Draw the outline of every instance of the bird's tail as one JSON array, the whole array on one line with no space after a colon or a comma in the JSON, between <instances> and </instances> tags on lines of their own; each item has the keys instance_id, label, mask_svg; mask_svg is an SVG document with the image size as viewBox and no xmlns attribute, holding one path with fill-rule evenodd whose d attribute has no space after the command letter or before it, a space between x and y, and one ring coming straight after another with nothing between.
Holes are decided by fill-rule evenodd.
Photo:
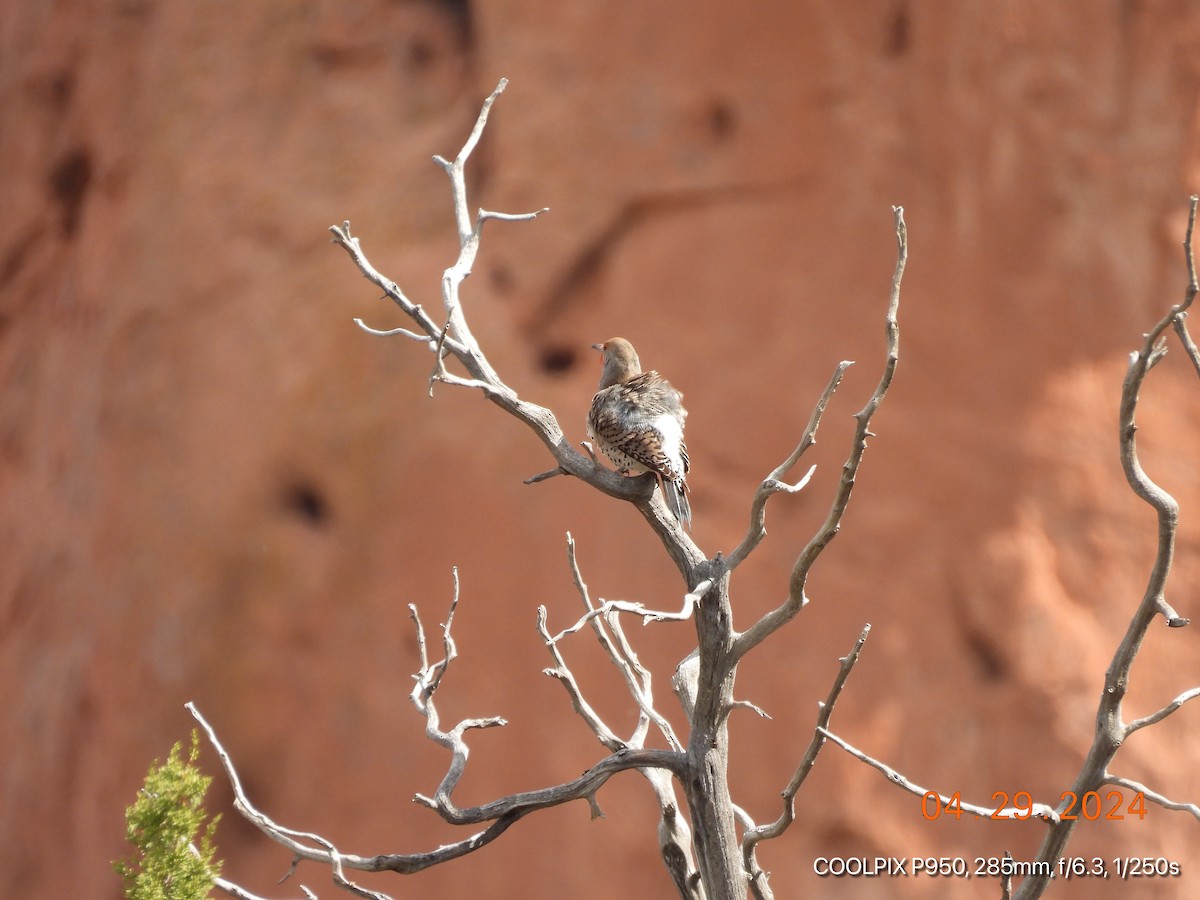
<instances>
[{"instance_id":1,"label":"bird's tail","mask_svg":"<svg viewBox=\"0 0 1200 900\"><path fill-rule=\"evenodd\" d=\"M687 486L683 478L675 480L669 480L663 479L662 484L665 499L669 508L684 528L690 531L692 517L690 505L687 495Z\"/></svg>"}]
</instances>

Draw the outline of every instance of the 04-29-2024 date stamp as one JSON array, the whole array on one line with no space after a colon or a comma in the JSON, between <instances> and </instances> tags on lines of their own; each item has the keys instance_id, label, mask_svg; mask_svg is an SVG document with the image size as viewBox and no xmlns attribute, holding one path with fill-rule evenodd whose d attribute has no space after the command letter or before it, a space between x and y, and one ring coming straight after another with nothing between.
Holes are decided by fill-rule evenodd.
<instances>
[{"instance_id":1,"label":"04-29-2024 date stamp","mask_svg":"<svg viewBox=\"0 0 1200 900\"><path fill-rule=\"evenodd\" d=\"M1061 813L1055 813L1034 803L1029 791L1017 791L1010 796L1005 790L996 791L990 796L998 805L989 813L976 807L971 810L963 809L960 792L955 792L943 803L942 796L932 791L925 792L921 801L921 812L924 819L932 821L944 815L960 819L965 815L978 819L986 817L993 820L1025 820L1035 817L1047 817L1062 820L1120 820L1130 818L1144 819L1147 813L1144 793L1137 792L1126 806L1123 792L1113 789L1102 798L1098 791L1089 791L1080 796L1073 791L1064 791L1060 796Z\"/></svg>"},{"instance_id":2,"label":"04-29-2024 date stamp","mask_svg":"<svg viewBox=\"0 0 1200 900\"><path fill-rule=\"evenodd\" d=\"M1054 866L1049 861L1019 861L1006 857L836 857L816 857L812 869L818 877L857 878L924 876L933 878L1012 877L1038 876L1064 879L1115 878L1122 880L1142 878L1181 877L1182 864L1164 857L1061 857ZM1031 792L993 792L991 799L998 804L993 812L964 810L959 791L945 799L931 790L921 798L921 811L924 819L932 821L944 816L960 819L964 816L1019 821L1047 815L1046 808L1033 803ZM1061 813L1050 813L1061 819L1107 820L1144 819L1146 813L1145 796L1139 791L1127 803L1122 791L1112 790L1103 797L1097 792L1089 792L1080 797L1068 790L1060 798Z\"/></svg>"}]
</instances>

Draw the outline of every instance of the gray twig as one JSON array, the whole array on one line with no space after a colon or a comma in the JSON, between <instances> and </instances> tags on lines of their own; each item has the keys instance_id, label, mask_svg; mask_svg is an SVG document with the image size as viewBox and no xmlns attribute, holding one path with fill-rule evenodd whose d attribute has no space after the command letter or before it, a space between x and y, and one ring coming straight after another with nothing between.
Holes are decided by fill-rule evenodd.
<instances>
[{"instance_id":1,"label":"gray twig","mask_svg":"<svg viewBox=\"0 0 1200 900\"><path fill-rule=\"evenodd\" d=\"M795 819L795 797L812 768L826 739L822 729L827 728L835 705L869 635L871 626L867 623L849 654L840 659L839 672L825 701L819 704L819 712L813 737L792 778L781 794L783 801L783 811L775 822L759 826L749 830L742 836L742 851L745 869L750 878L751 891L758 900L770 900L773 896L767 881L768 875L759 865L756 858L756 846L760 841L777 838L783 834Z\"/></svg>"},{"instance_id":2,"label":"gray twig","mask_svg":"<svg viewBox=\"0 0 1200 900\"><path fill-rule=\"evenodd\" d=\"M810 467L804 476L794 484L788 484L783 479L804 453L816 443L816 435L822 417L846 370L852 365L853 361L843 361L838 364L832 377L813 410L797 447L789 457L763 480L756 492L751 505L749 530L742 542L728 557L728 566L731 571L747 557L766 536L765 519L765 508L770 497L778 492L797 493L808 483L815 471L815 466Z\"/></svg>"}]
</instances>

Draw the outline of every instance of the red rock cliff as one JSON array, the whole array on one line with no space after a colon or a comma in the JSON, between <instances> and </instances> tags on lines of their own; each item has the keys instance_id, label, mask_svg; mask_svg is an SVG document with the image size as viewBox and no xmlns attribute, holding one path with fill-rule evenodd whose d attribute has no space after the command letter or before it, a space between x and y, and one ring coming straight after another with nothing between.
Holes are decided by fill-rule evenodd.
<instances>
[{"instance_id":1,"label":"red rock cliff","mask_svg":"<svg viewBox=\"0 0 1200 900\"><path fill-rule=\"evenodd\" d=\"M426 397L430 356L410 341L370 338L351 324L402 325L327 238L326 226L350 218L373 262L431 308L455 248L446 180L429 157L455 152L499 76L512 79L470 170L475 203L507 211L552 208L537 222L491 227L466 295L474 330L502 373L524 396L553 408L578 440L599 366L587 345L621 332L687 394L696 540L710 554L739 543L753 488L790 450L837 360L856 359L812 453L819 472L804 495L771 501L768 539L734 581L740 625L779 601L796 552L824 516L852 425L882 365L882 319L894 256L890 204L906 206L912 249L902 308L902 358L842 532L814 574L809 608L742 668L739 692L775 717L734 720L735 796L757 820L772 818L838 663L866 621L874 631L835 717L837 731L922 784L984 803L998 790L1055 802L1086 752L1104 670L1141 594L1153 555L1153 518L1126 488L1116 456L1116 405L1127 351L1184 289L1181 242L1187 194L1197 188L1200 12L1183 4L825 2L652 4L419 2L198 4L63 1L0 8L0 596L0 894L13 897L119 897L108 861L124 853L122 816L150 762L190 729L182 703L195 699L224 737L255 800L279 820L361 853L423 850L459 836L409 799L434 789L446 763L406 700L417 655L405 604L418 603L429 627L443 620L456 564L462 578L458 661L439 696L444 718L503 714L511 726L474 735L463 804L574 777L602 754L553 682L533 626L538 603L564 626L577 611L563 541L571 530L593 594L674 607L682 585L635 512L566 478L523 486L548 460L531 436L471 393L444 387ZM801 794L802 820L760 855L780 896L945 896L948 882L818 880L814 856L1034 856L1040 824L924 822L916 800L830 746ZM640 780L625 777L600 793L604 820L575 805L524 821L479 855L418 876L370 882L399 896L648 898L670 892L653 843L653 803ZM1153 372L1141 421L1144 462L1185 509L1172 597L1182 614L1198 617L1198 387L1179 352ZM1144 820L1085 824L1070 853L1166 857L1184 864L1184 878L1141 882L1138 897L1195 894L1195 821L1154 806ZM1122 748L1116 772L1191 802L1199 799L1197 710L1187 708ZM1129 714L1144 715L1198 682L1197 632L1155 625L1134 671ZM229 876L270 897L299 894L273 885L290 860L228 812L217 837ZM584 637L568 648L586 689L615 724L630 727L635 714ZM672 717L667 674L691 646L687 624L633 631ZM1057 884L1058 896L1125 896L1123 884ZM953 883L954 896L997 896L987 879ZM328 896L327 874L308 865L297 877Z\"/></svg>"}]
</instances>

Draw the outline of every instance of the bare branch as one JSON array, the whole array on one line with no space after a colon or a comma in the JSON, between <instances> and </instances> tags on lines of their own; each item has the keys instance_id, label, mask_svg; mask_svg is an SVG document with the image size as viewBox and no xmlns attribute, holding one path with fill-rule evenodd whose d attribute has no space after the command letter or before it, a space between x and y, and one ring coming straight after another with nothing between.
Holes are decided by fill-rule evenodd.
<instances>
[{"instance_id":1,"label":"bare branch","mask_svg":"<svg viewBox=\"0 0 1200 900\"><path fill-rule=\"evenodd\" d=\"M220 876L212 875L212 881L215 888L239 900L265 900L267 899L253 893L237 884ZM199 848L193 843L189 842L188 850L195 858L200 858Z\"/></svg>"},{"instance_id":2,"label":"bare branch","mask_svg":"<svg viewBox=\"0 0 1200 900\"><path fill-rule=\"evenodd\" d=\"M441 730L433 697L457 652L451 628L461 590L455 569L453 598L442 633L443 659L433 663L430 659L426 634L415 606L409 606L416 629L420 667L410 699L426 719L426 735L452 752L451 763L433 798L418 795L415 800L438 811L445 820L457 824L490 823L486 829L464 840L424 853L364 857L342 853L327 839L314 833L296 831L276 823L252 805L245 793L233 763L211 727L192 703L187 706L207 735L229 777L238 811L267 835L290 850L297 859L315 860L330 865L335 882L342 888L366 897L384 897L362 888L345 878L343 866L364 871L394 871L408 874L470 853L495 839L520 818L539 809L585 798L595 810L595 793L614 773L635 768L648 777L658 769L677 776L685 769L685 756L680 752L628 748L615 742L615 752L573 781L550 788L514 794L477 807L459 809L449 799L465 768L467 748L462 736L466 730L504 725L500 717L466 719L447 732Z\"/></svg>"},{"instance_id":3,"label":"bare branch","mask_svg":"<svg viewBox=\"0 0 1200 900\"><path fill-rule=\"evenodd\" d=\"M756 857L756 846L760 841L777 838L783 834L795 819L795 797L812 768L826 739L821 730L827 728L835 705L870 633L871 626L867 623L851 651L841 659L839 672L825 701L819 704L819 713L813 737L792 778L782 793L783 809L779 818L774 822L748 830L743 836L742 851L745 869L751 880L751 889L757 900L769 900L773 895L767 883L767 875L758 864Z\"/></svg>"},{"instance_id":4,"label":"bare branch","mask_svg":"<svg viewBox=\"0 0 1200 900\"><path fill-rule=\"evenodd\" d=\"M428 395L432 398L434 383L441 382L467 388L479 388L487 395L502 395L507 387L500 383L498 377L491 381L477 378L473 379L466 379L449 373L445 366L446 346L452 320L448 320L441 330L434 349L435 355L435 363L428 382Z\"/></svg>"},{"instance_id":5,"label":"bare branch","mask_svg":"<svg viewBox=\"0 0 1200 900\"><path fill-rule=\"evenodd\" d=\"M341 855L334 845L326 839L318 835L312 835L313 839L326 849L330 858L332 878L335 884L344 890L355 895L373 900L393 900L390 896L364 888L348 878L345 874Z\"/></svg>"},{"instance_id":6,"label":"bare branch","mask_svg":"<svg viewBox=\"0 0 1200 900\"><path fill-rule=\"evenodd\" d=\"M215 888L239 900L267 900L267 899L253 893L231 881L219 876L213 877L213 884Z\"/></svg>"},{"instance_id":7,"label":"bare branch","mask_svg":"<svg viewBox=\"0 0 1200 900\"><path fill-rule=\"evenodd\" d=\"M1200 821L1200 806L1191 803L1172 801L1142 784L1133 780L1107 774L1104 783L1114 785L1141 794L1147 799L1167 809L1178 811L1186 811Z\"/></svg>"},{"instance_id":8,"label":"bare branch","mask_svg":"<svg viewBox=\"0 0 1200 900\"><path fill-rule=\"evenodd\" d=\"M592 600L579 566L573 537L567 533L568 558L575 586L586 612L575 624L552 637L547 627L545 606L538 609L538 630L557 666L544 672L559 680L570 697L574 708L606 747L616 752L643 747L649 722L655 722L673 750L683 759L682 747L671 726L653 706L651 673L642 666L620 625L618 612L645 615L641 605L607 601L597 605ZM601 645L625 678L627 687L639 708L638 724L628 740L621 740L585 700L575 677L566 664L558 645L565 636L579 632L587 623L592 626ZM705 896L693 861L690 830L685 820L678 815L678 801L675 795L671 772L662 768L641 768L640 772L649 782L660 807L659 840L662 858L682 897L694 900ZM593 803L594 815L599 812Z\"/></svg>"},{"instance_id":9,"label":"bare branch","mask_svg":"<svg viewBox=\"0 0 1200 900\"><path fill-rule=\"evenodd\" d=\"M693 590L684 595L683 603L679 612L675 613L660 611L642 611L644 626L652 622L667 621L685 621L691 618L697 605L701 602L702 597L712 588L714 581L709 578L698 583Z\"/></svg>"},{"instance_id":10,"label":"bare branch","mask_svg":"<svg viewBox=\"0 0 1200 900\"><path fill-rule=\"evenodd\" d=\"M554 787L515 794L463 812L463 818L472 822L491 822L487 828L462 841L444 845L426 853L364 856L338 853L341 865L361 871L390 871L409 874L461 857L478 849L494 840L521 818L538 810L593 796L608 779L623 770L659 768L679 776L684 770L684 756L671 750L624 750L606 757L574 780ZM240 814L271 838L300 858L332 865L333 859L326 839L314 834L292 830L277 823L253 806L246 795L231 759L212 728L191 702L185 705L201 726L221 761L235 795L235 807Z\"/></svg>"},{"instance_id":11,"label":"bare branch","mask_svg":"<svg viewBox=\"0 0 1200 900\"><path fill-rule=\"evenodd\" d=\"M586 701L574 675L566 663L558 647L559 640L566 635L578 631L603 612L592 603L575 555L573 537L567 533L568 559L575 585L587 613L574 625L552 637L547 628L545 606L538 607L538 631L556 663L556 668L544 670L545 674L557 678L568 692L575 710L585 721L604 746L615 752L627 748L627 742L619 738ZM600 631L598 635L603 647L607 641L607 635Z\"/></svg>"},{"instance_id":12,"label":"bare branch","mask_svg":"<svg viewBox=\"0 0 1200 900\"><path fill-rule=\"evenodd\" d=\"M553 635L546 633L543 638L548 645L555 645L567 636L577 633L598 618L605 617L610 613L619 612L641 615L646 613L641 604L623 601L602 601L600 605L591 607L580 619ZM539 607L539 610L544 611L546 607Z\"/></svg>"},{"instance_id":13,"label":"bare branch","mask_svg":"<svg viewBox=\"0 0 1200 900\"><path fill-rule=\"evenodd\" d=\"M480 210L473 224L467 199L465 166L482 135L492 106L508 83L503 79L485 101L469 136L453 162L436 155L434 160L450 178L460 250L457 260L442 275L442 295L446 326L441 328L420 306L410 301L395 283L378 272L364 256L358 238L351 235L349 222L330 228L336 244L343 247L366 277L383 290L417 325L417 330L398 329L390 332L416 340L427 340L440 348L431 383L441 381L459 387L482 389L487 398L530 428L552 454L558 466L528 480L534 484L560 473L573 475L607 495L633 503L656 533L690 587L704 576L696 574L705 561L704 555L678 523L650 478L625 478L599 464L589 450L590 459L579 453L567 440L552 411L519 398L516 392L501 380L468 327L460 296L461 285L471 272L478 250L483 223L489 220L528 221L548 211L544 208L531 213L511 214ZM442 359L443 350L454 356L466 371L465 377L448 372ZM373 334L385 333L359 324Z\"/></svg>"},{"instance_id":14,"label":"bare branch","mask_svg":"<svg viewBox=\"0 0 1200 900\"><path fill-rule=\"evenodd\" d=\"M693 609L712 584L712 579L707 579L699 583L694 590L684 595L683 604L679 612L656 611L647 609L643 603L603 599L599 605L592 604L580 574L575 556L575 546L572 536L567 533L568 552L576 587L584 600L586 610L579 620L552 636L546 633L546 640L556 643L566 636L577 632L597 618L606 617L611 613L622 613L642 617L643 625L661 621L685 621L691 617Z\"/></svg>"},{"instance_id":15,"label":"bare branch","mask_svg":"<svg viewBox=\"0 0 1200 900\"><path fill-rule=\"evenodd\" d=\"M571 474L561 467L556 467L525 479L523 483L529 485L539 483L561 475L567 475Z\"/></svg>"},{"instance_id":16,"label":"bare branch","mask_svg":"<svg viewBox=\"0 0 1200 900\"><path fill-rule=\"evenodd\" d=\"M627 612L643 616L644 612L639 604L626 604L614 601L607 601L598 606L592 602L578 564L574 539L568 532L567 539L568 559L575 584L586 610L585 615L574 625L555 638L549 639L555 644L565 634L579 630L585 623L590 624L601 646L621 673L628 691L639 707L639 721L634 733L625 745L639 748L644 745L645 731L652 720L673 750L682 750L682 746L669 722L653 705L652 674L641 663L623 631L616 613ZM567 669L556 649L551 647L561 670ZM560 678L566 687L569 682ZM557 677L557 672L548 672Z\"/></svg>"},{"instance_id":17,"label":"bare branch","mask_svg":"<svg viewBox=\"0 0 1200 900\"><path fill-rule=\"evenodd\" d=\"M1011 869L1006 866L1001 875L1001 900L1010 900L1012 893L1012 878ZM1011 852L1006 849L1004 853L1004 858L1007 864L1011 864L1013 860Z\"/></svg>"},{"instance_id":18,"label":"bare branch","mask_svg":"<svg viewBox=\"0 0 1200 900\"><path fill-rule=\"evenodd\" d=\"M1183 243L1188 282L1184 300L1178 313L1185 313L1200 290L1200 280L1198 280L1194 252L1193 236L1196 218L1197 194L1190 197L1190 210Z\"/></svg>"},{"instance_id":19,"label":"bare branch","mask_svg":"<svg viewBox=\"0 0 1200 900\"><path fill-rule=\"evenodd\" d=\"M670 723L654 706L652 686L653 674L642 665L636 653L627 638L616 614L610 613L605 616L605 621L613 634L615 647L619 652L619 659L614 659L624 676L631 695L637 704L642 715L654 723L671 749L682 751L683 747ZM639 745L644 741L643 728L639 728Z\"/></svg>"},{"instance_id":20,"label":"bare branch","mask_svg":"<svg viewBox=\"0 0 1200 900\"><path fill-rule=\"evenodd\" d=\"M1200 375L1200 350L1191 337L1186 325L1187 312L1182 312L1173 317L1172 324L1177 335L1187 355L1198 375Z\"/></svg>"},{"instance_id":21,"label":"bare branch","mask_svg":"<svg viewBox=\"0 0 1200 900\"><path fill-rule=\"evenodd\" d=\"M729 704L729 711L731 712L736 709L746 709L754 713L761 718L770 720L772 718L764 709L750 701L746 700L736 700Z\"/></svg>"},{"instance_id":22,"label":"bare branch","mask_svg":"<svg viewBox=\"0 0 1200 900\"><path fill-rule=\"evenodd\" d=\"M1159 596L1156 601L1157 610L1163 617L1166 621L1168 627L1175 628L1185 627L1191 623L1190 618L1180 616L1166 600L1165 597Z\"/></svg>"},{"instance_id":23,"label":"bare branch","mask_svg":"<svg viewBox=\"0 0 1200 900\"><path fill-rule=\"evenodd\" d=\"M654 787L667 837L663 852L684 896L732 897L745 893L735 830L738 815L749 830L754 823L736 808L728 792L728 713L738 705L733 699L734 672L741 656L796 614L805 601L803 586L809 567L839 528L869 434L869 422L888 388L897 360L898 332L896 316L907 242L902 208L893 207L900 250L887 318L888 361L876 392L858 415L854 442L826 525L796 562L788 600L742 636L733 632L728 590L730 572L765 536L765 505L771 494L802 490L813 470L793 485L783 479L813 441L821 417L848 363L840 365L795 452L760 486L751 507L751 528L730 562L720 554L708 560L668 508L652 477L626 478L602 466L586 444L587 457L570 445L552 411L521 399L497 374L468 326L460 291L476 260L485 221L527 221L543 213L508 214L479 209L472 221L464 168L483 135L492 106L507 86L504 79L484 102L470 134L453 161L434 157L450 181L460 253L441 278L442 327L369 264L347 223L330 231L364 273L416 324L390 333L426 343L436 354L430 381L482 390L486 398L533 430L552 455L556 465L528 480L531 484L569 473L608 495L633 503L657 535L681 573L688 591L679 613L647 611L637 604L592 602L576 566L572 541L568 550L586 612L573 626L551 636L544 611L539 609L538 629L557 666L549 672L560 680L583 718L612 753L577 780L555 787L506 797L478 807L459 809L450 801L467 759L464 731L505 724L499 717L464 720L447 732L440 727L434 695L455 653L450 627L459 589L443 631L444 659L431 664L419 618L413 609L422 661L411 699L426 721L426 736L451 751L450 765L433 798L416 797L452 823L490 823L473 837L426 854L362 858L343 854L315 835L288 839L297 857L324 860L340 873L342 867L375 870L413 871L471 852L494 839L517 819L539 808L585 798L597 813L595 793L611 774L630 768L640 771ZM669 723L654 707L652 680L624 632L621 614L640 615L644 622L695 618L700 645L691 666L686 659L677 672L676 684L693 727L685 754ZM623 676L640 712L632 738L623 743L587 704L561 652L559 641L589 625ZM693 842L704 883L698 884L690 863L681 870L674 845L688 849L674 797L673 775L686 793L695 833ZM651 722L657 725L672 749L660 752L642 747Z\"/></svg>"},{"instance_id":24,"label":"bare branch","mask_svg":"<svg viewBox=\"0 0 1200 900\"><path fill-rule=\"evenodd\" d=\"M446 622L443 626L443 660L430 666L428 655L425 631L415 604L408 604L408 608L415 627L420 661L420 670L414 678L418 683L413 692L413 701L421 711L440 685L441 678L450 664L457 656L457 648L452 636L451 628L460 597L460 584L457 568L452 566L453 594Z\"/></svg>"},{"instance_id":25,"label":"bare branch","mask_svg":"<svg viewBox=\"0 0 1200 900\"><path fill-rule=\"evenodd\" d=\"M815 466L811 467L799 482L793 485L787 484L783 479L804 453L816 443L816 434L822 417L845 372L854 363L842 360L838 365L831 379L814 408L798 445L794 452L764 480L756 491L751 507L749 530L742 542L727 558L728 566L731 571L745 559L766 536L765 519L765 510L767 502L772 495L779 492L796 493L803 489L815 471Z\"/></svg>"},{"instance_id":26,"label":"bare branch","mask_svg":"<svg viewBox=\"0 0 1200 900\"><path fill-rule=\"evenodd\" d=\"M739 659L793 618L808 601L805 590L808 574L821 553L837 533L850 499L858 469L865 451L871 419L890 387L898 360L899 331L897 318L901 283L907 258L907 231L902 208L897 206L893 208L898 249L885 324L887 353L883 372L875 390L865 407L855 415L857 425L850 455L845 464L830 511L825 522L801 553L794 566L790 581L788 597L780 606L766 614L749 629L736 638L734 658Z\"/></svg>"},{"instance_id":27,"label":"bare branch","mask_svg":"<svg viewBox=\"0 0 1200 900\"><path fill-rule=\"evenodd\" d=\"M1200 689L1186 692L1162 710L1126 726L1122 721L1121 705L1128 687L1130 669L1151 621L1160 613L1172 627L1181 627L1190 621L1178 615L1165 599L1165 586L1172 562L1178 514L1177 502L1147 476L1137 456L1135 414L1144 377L1167 353L1161 336L1168 327L1174 326L1199 372L1200 363L1182 321L1198 292L1192 242L1198 199L1192 196L1184 246L1188 269L1188 284L1183 301L1172 308L1145 337L1140 351L1132 354L1120 401L1120 457L1126 478L1134 492L1154 509L1158 518L1158 549L1146 591L1106 674L1093 744L1070 793L1079 797L1107 782L1141 790L1143 786L1107 775L1107 766L1129 733L1161 720L1200 693ZM786 621L804 605L803 583L812 560L834 533L839 517L839 498L825 527L810 544L793 571L793 590L786 604L760 621L755 629L765 624L779 627L770 617ZM1049 872L1062 855L1076 820L1062 818L1045 804L1033 804L1032 814L1051 824L1036 860ZM861 752L822 726L817 730L906 790L924 796L928 793L896 771ZM1022 883L1015 896L1023 899L1039 897L1051 879L1039 869ZM1021 813L1014 808L991 812L974 805L962 804L961 808L979 815L1016 817ZM844 470L841 486L847 499L856 462L853 457ZM1196 810L1192 804L1177 804L1149 791L1145 795L1176 809ZM871 403L860 415L860 438L868 433L861 417L874 410ZM893 348L894 318L889 314L889 346ZM889 368L894 368L895 352L889 353ZM898 264L895 285L897 289L902 266ZM881 386L885 386L891 374L886 371ZM938 794L939 802L948 803L946 796ZM882 395L877 389L873 404ZM741 636L749 641L751 632Z\"/></svg>"},{"instance_id":28,"label":"bare branch","mask_svg":"<svg viewBox=\"0 0 1200 900\"><path fill-rule=\"evenodd\" d=\"M231 758L219 740L214 730L192 702L184 705L204 730L225 771L234 792L234 805L236 810L265 834L288 849L298 857L332 863L328 853L311 847L308 843L321 843L316 835L287 828L275 822L255 807L246 795Z\"/></svg>"},{"instance_id":29,"label":"bare branch","mask_svg":"<svg viewBox=\"0 0 1200 900\"><path fill-rule=\"evenodd\" d=\"M458 810L457 824L472 824L502 820L512 815L523 816L540 809L590 797L614 774L631 769L652 768L664 769L678 775L683 772L684 760L682 754L668 750L630 748L616 752L598 762L578 778L556 786L513 794L479 806Z\"/></svg>"},{"instance_id":30,"label":"bare branch","mask_svg":"<svg viewBox=\"0 0 1200 900\"><path fill-rule=\"evenodd\" d=\"M395 282L385 277L372 266L361 249L360 239L351 234L349 221L344 221L341 226L330 226L329 231L334 235L333 242L346 250L365 277L380 288L402 311L416 322L429 338L436 339L440 329L422 308L410 300ZM453 348L457 352L462 352L463 348L455 342Z\"/></svg>"},{"instance_id":31,"label":"bare branch","mask_svg":"<svg viewBox=\"0 0 1200 900\"><path fill-rule=\"evenodd\" d=\"M484 101L474 126L458 155L452 163L439 156L434 156L434 161L445 170L457 187L463 176L465 164L481 138L493 104L506 88L508 83L507 78L501 78L497 86L489 97ZM465 244L474 234L475 230L472 225L468 209L465 190L455 190L455 216L460 242Z\"/></svg>"},{"instance_id":32,"label":"bare branch","mask_svg":"<svg viewBox=\"0 0 1200 900\"><path fill-rule=\"evenodd\" d=\"M1200 686L1182 693L1166 706L1150 715L1136 720L1128 724L1125 729L1125 737L1144 727L1158 723L1177 710L1185 703L1200 696Z\"/></svg>"},{"instance_id":33,"label":"bare branch","mask_svg":"<svg viewBox=\"0 0 1200 900\"><path fill-rule=\"evenodd\" d=\"M965 802L959 803L948 796L919 786L894 769L866 754L824 727L818 727L817 731L840 746L849 753L879 771L894 784L922 799L929 793L935 793L943 807L953 803L956 809L961 808L962 812L973 814L982 818L1014 819L1019 820L1034 818L1056 823L1060 821L1059 814L1051 807L1042 803L1033 803L1028 809L1014 806L993 808Z\"/></svg>"},{"instance_id":34,"label":"bare branch","mask_svg":"<svg viewBox=\"0 0 1200 900\"><path fill-rule=\"evenodd\" d=\"M585 699L575 677L563 658L557 646L557 638L551 637L546 626L546 609L542 605L538 610L538 631L556 663L555 668L543 670L545 674L559 680L571 699L573 707L605 747L614 752L626 748L626 744L601 718Z\"/></svg>"},{"instance_id":35,"label":"bare branch","mask_svg":"<svg viewBox=\"0 0 1200 900\"><path fill-rule=\"evenodd\" d=\"M364 331L373 335L386 337L400 335L419 342L425 343L430 349L434 349L437 343L428 336L416 333L400 327L384 330L376 329L370 326L366 325L362 319L356 317L353 321Z\"/></svg>"},{"instance_id":36,"label":"bare branch","mask_svg":"<svg viewBox=\"0 0 1200 900\"><path fill-rule=\"evenodd\" d=\"M1179 508L1173 498L1150 480L1138 460L1135 437L1137 427L1134 420L1142 384L1149 370L1166 353L1159 341L1164 331L1189 309L1197 293L1196 274L1191 242L1196 215L1198 199L1194 195L1191 199L1188 224L1184 246L1189 275L1189 280L1184 300L1172 308L1144 338L1142 349L1131 356L1128 372L1123 387L1120 413L1121 451L1122 464L1128 481L1135 493L1159 512L1161 524L1173 526ZM1159 571L1162 562L1169 568L1173 540L1161 540L1165 536L1160 533L1160 553L1152 579L1152 584L1164 582L1166 571ZM1161 596L1161 589L1154 592L1154 599Z\"/></svg>"},{"instance_id":37,"label":"bare branch","mask_svg":"<svg viewBox=\"0 0 1200 900\"><path fill-rule=\"evenodd\" d=\"M457 648L452 636L452 626L460 595L460 585L456 567L453 571L454 591L446 622L443 626L443 659L436 663L429 664L425 634L416 606L409 603L410 615L415 623L421 666L415 678L416 682L409 699L426 720L425 732L428 739L451 751L451 760L447 772L432 798L419 794L414 798L417 802L436 810L447 821L453 824L468 824L476 820L462 813L451 801L451 794L461 779L469 753L464 737L467 730L501 727L507 724L502 717L470 718L462 721L448 731L441 730L439 716L433 698L451 662L457 658Z\"/></svg>"},{"instance_id":38,"label":"bare branch","mask_svg":"<svg viewBox=\"0 0 1200 900\"><path fill-rule=\"evenodd\" d=\"M1165 588L1173 560L1178 517L1178 502L1149 478L1138 459L1135 416L1142 386L1149 371L1166 353L1162 335L1189 308L1198 293L1192 241L1199 199L1194 195L1190 200L1188 223L1183 245L1189 278L1183 300L1171 308L1144 338L1142 345L1131 357L1122 388L1119 415L1119 440L1121 465L1132 491L1155 510L1158 525L1157 550L1146 589L1106 672L1098 708L1093 743L1070 791L1079 798L1105 783L1108 767L1129 731L1122 718L1122 703L1128 689L1130 670L1151 622L1160 613L1173 628L1188 623L1165 602ZM1053 867L1062 856L1077 820L1063 819L1050 828L1035 860ZM1022 900L1040 897L1051 879L1039 873L1028 876L1014 895Z\"/></svg>"},{"instance_id":39,"label":"bare branch","mask_svg":"<svg viewBox=\"0 0 1200 900\"><path fill-rule=\"evenodd\" d=\"M480 226L487 220L492 219L509 222L520 222L532 220L549 211L549 207L544 207L538 210L527 213L515 214L510 214L480 209L477 214L477 220Z\"/></svg>"}]
</instances>

